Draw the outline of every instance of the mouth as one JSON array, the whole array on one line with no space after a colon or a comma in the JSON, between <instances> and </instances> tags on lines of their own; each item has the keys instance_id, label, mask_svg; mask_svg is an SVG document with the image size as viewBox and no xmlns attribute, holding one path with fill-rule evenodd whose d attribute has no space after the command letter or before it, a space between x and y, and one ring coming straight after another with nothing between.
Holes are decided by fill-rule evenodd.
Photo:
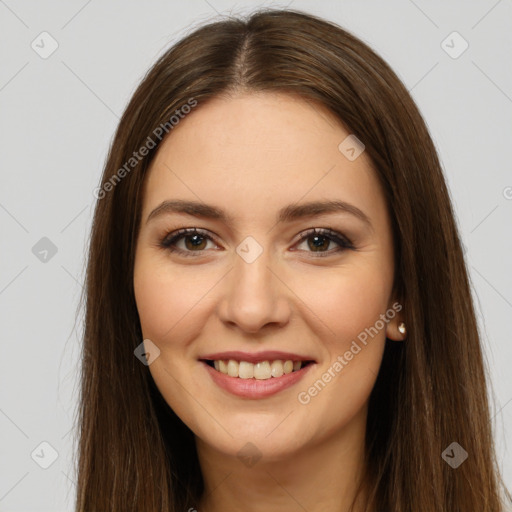
<instances>
[{"instance_id":1,"label":"mouth","mask_svg":"<svg viewBox=\"0 0 512 512\"><path fill-rule=\"evenodd\" d=\"M233 378L242 379L265 380L279 378L285 375L297 372L306 367L315 363L314 360L273 359L268 359L253 363L249 361L233 359L199 359L204 363L218 372Z\"/></svg>"},{"instance_id":2,"label":"mouth","mask_svg":"<svg viewBox=\"0 0 512 512\"><path fill-rule=\"evenodd\" d=\"M317 362L311 355L295 354L278 350L266 350L262 352L246 352L238 350L233 350L200 355L199 362L206 371L213 384L224 392L246 399L254 399L267 398L295 385L317 366Z\"/></svg>"},{"instance_id":3,"label":"mouth","mask_svg":"<svg viewBox=\"0 0 512 512\"><path fill-rule=\"evenodd\" d=\"M258 354L236 351L205 355L198 360L204 368L212 383L225 392L243 399L263 399L279 393L297 384L309 372L317 365L317 361L307 356L276 351L265 351Z\"/></svg>"}]
</instances>

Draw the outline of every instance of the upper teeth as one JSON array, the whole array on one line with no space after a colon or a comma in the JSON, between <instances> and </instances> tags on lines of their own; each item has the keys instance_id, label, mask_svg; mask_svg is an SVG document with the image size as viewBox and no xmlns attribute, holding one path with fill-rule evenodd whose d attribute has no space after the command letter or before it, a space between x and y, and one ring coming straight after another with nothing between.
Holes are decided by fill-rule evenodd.
<instances>
[{"instance_id":1,"label":"upper teeth","mask_svg":"<svg viewBox=\"0 0 512 512\"><path fill-rule=\"evenodd\" d=\"M301 361L284 360L264 361L253 364L245 361L238 361L230 359L231 360L215 360L214 365L215 369L232 377L239 377L245 379L253 378L263 380L273 377L278 377L300 369L302 365Z\"/></svg>"}]
</instances>

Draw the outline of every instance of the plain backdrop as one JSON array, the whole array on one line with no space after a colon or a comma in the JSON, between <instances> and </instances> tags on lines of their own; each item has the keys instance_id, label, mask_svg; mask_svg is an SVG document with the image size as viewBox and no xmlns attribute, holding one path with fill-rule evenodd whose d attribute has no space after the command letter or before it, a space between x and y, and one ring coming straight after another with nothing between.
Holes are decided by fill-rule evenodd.
<instances>
[{"instance_id":1,"label":"plain backdrop","mask_svg":"<svg viewBox=\"0 0 512 512\"><path fill-rule=\"evenodd\" d=\"M92 191L98 184L109 145L124 107L146 71L169 46L203 22L231 14L246 14L261 6L292 7L333 20L365 41L391 65L410 91L425 118L441 158L465 248L494 394L493 410L499 461L510 489L512 481L512 345L509 322L512 316L512 171L512 69L512 5L510 0L442 1L436 0L352 1L233 2L228 0L152 1L70 1L0 0L0 114L1 166L0 213L1 236L0 295L2 357L0 363L0 512L73 511L75 477L72 432L78 388L81 318L75 320L84 274L85 253L95 201Z\"/></svg>"}]
</instances>

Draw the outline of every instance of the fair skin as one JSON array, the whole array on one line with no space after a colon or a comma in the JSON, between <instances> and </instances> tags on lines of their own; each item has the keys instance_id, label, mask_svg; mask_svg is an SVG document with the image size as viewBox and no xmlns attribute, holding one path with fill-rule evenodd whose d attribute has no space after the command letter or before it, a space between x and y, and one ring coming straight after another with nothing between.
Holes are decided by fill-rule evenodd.
<instances>
[{"instance_id":1,"label":"fair skin","mask_svg":"<svg viewBox=\"0 0 512 512\"><path fill-rule=\"evenodd\" d=\"M232 98L217 98L200 105L174 128L160 147L146 178L134 271L134 289L143 335L158 347L161 353L149 366L152 377L167 403L194 433L206 491L195 508L200 512L250 511L348 511L362 467L368 399L378 374L386 339L403 340L397 326L403 318L397 313L353 356L307 404L298 399L349 350L354 340L388 311L397 300L392 295L394 255L390 220L380 187L366 152L351 162L337 147L350 133L323 107L290 95L244 93ZM242 398L216 385L199 356L229 350L253 352L276 350L309 356L315 361L301 380L275 394L259 399ZM339 211L277 221L278 211L286 206L329 200L345 201L363 211L372 225L349 213ZM147 220L152 211L167 200L187 200L215 206L231 217L232 222L185 213L167 212ZM351 241L355 249L344 249L329 237L299 239L298 235L313 228L333 230ZM183 228L196 228L212 238L185 236L174 243L180 254L158 246L168 234ZM264 251L250 264L236 252L238 245L250 235ZM253 443L244 451L261 457L251 465L237 456L247 443Z\"/></svg>"}]
</instances>

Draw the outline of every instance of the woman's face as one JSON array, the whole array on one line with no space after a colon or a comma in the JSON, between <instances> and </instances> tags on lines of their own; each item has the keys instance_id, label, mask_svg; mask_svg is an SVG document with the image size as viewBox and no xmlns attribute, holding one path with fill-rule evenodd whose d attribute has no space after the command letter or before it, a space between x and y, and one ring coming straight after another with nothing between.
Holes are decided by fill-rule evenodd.
<instances>
[{"instance_id":1,"label":"woman's face","mask_svg":"<svg viewBox=\"0 0 512 512\"><path fill-rule=\"evenodd\" d=\"M392 288L394 260L391 227L382 192L367 155L341 126L323 107L286 94L245 94L231 99L216 98L198 107L176 125L161 146L146 178L141 225L136 250L134 289L146 350L156 345L160 352L148 368L166 402L196 435L202 444L224 454L236 455L248 450L271 459L283 457L349 431L364 433L368 399L379 370L386 338L401 339ZM195 228L198 233L177 234L178 230ZM344 203L346 208L326 208L327 204Z\"/></svg>"}]
</instances>

